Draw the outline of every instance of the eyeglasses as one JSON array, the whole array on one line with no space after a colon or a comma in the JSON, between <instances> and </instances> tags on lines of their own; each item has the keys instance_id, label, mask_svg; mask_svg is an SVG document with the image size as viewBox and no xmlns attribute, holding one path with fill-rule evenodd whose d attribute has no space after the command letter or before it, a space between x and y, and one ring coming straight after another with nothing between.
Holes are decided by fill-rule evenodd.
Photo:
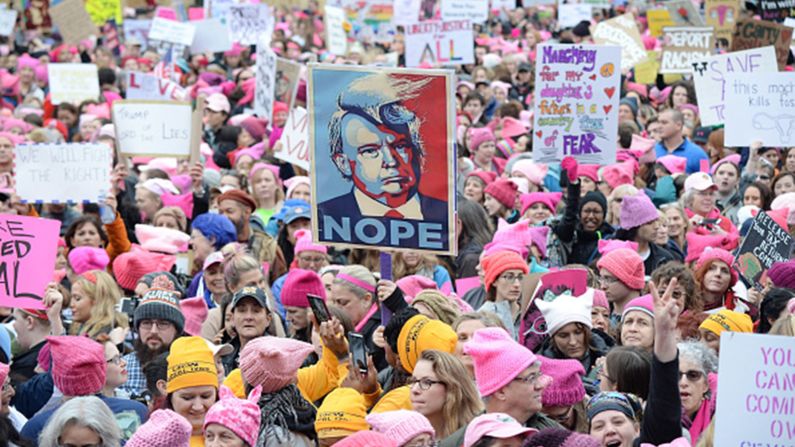
<instances>
[{"instance_id":1,"label":"eyeglasses","mask_svg":"<svg viewBox=\"0 0 795 447\"><path fill-rule=\"evenodd\" d=\"M598 278L598 282L604 285L608 286L613 284L619 281L619 279L615 277L611 276L601 276Z\"/></svg>"},{"instance_id":2,"label":"eyeglasses","mask_svg":"<svg viewBox=\"0 0 795 447\"><path fill-rule=\"evenodd\" d=\"M158 330L165 330L170 328L174 326L172 322L165 320L142 320L139 324L139 328L146 330L150 330L156 326Z\"/></svg>"},{"instance_id":3,"label":"eyeglasses","mask_svg":"<svg viewBox=\"0 0 795 447\"><path fill-rule=\"evenodd\" d=\"M550 415L548 414L546 415L555 421L561 423L565 423L570 418L574 408L575 407L571 406L564 413L557 415Z\"/></svg>"},{"instance_id":4,"label":"eyeglasses","mask_svg":"<svg viewBox=\"0 0 795 447\"><path fill-rule=\"evenodd\" d=\"M510 274L504 274L499 277L499 278L509 283L512 283L517 280L521 282L524 278L524 274L516 274L518 275Z\"/></svg>"},{"instance_id":5,"label":"eyeglasses","mask_svg":"<svg viewBox=\"0 0 795 447\"><path fill-rule=\"evenodd\" d=\"M117 365L119 365L121 362L121 356L118 354L116 355L110 359L106 360L106 362L110 364L111 363Z\"/></svg>"},{"instance_id":6,"label":"eyeglasses","mask_svg":"<svg viewBox=\"0 0 795 447\"><path fill-rule=\"evenodd\" d=\"M513 381L518 381L522 382L526 384L534 384L543 374L539 372L534 372L536 373L531 373L524 377L518 376L513 379Z\"/></svg>"},{"instance_id":7,"label":"eyeglasses","mask_svg":"<svg viewBox=\"0 0 795 447\"><path fill-rule=\"evenodd\" d=\"M704 373L700 371L694 370L690 370L683 372L679 371L679 379L680 381L684 375L687 379L687 380L691 382L695 382L699 380L703 377Z\"/></svg>"},{"instance_id":8,"label":"eyeglasses","mask_svg":"<svg viewBox=\"0 0 795 447\"><path fill-rule=\"evenodd\" d=\"M415 384L419 385L420 390L425 391L429 390L433 385L438 384L442 384L445 382L434 380L427 378L417 379L412 377L408 379L408 385L411 389Z\"/></svg>"},{"instance_id":9,"label":"eyeglasses","mask_svg":"<svg viewBox=\"0 0 795 447\"><path fill-rule=\"evenodd\" d=\"M327 259L321 256L299 256L298 258L301 262L315 264L320 264L322 263Z\"/></svg>"}]
</instances>

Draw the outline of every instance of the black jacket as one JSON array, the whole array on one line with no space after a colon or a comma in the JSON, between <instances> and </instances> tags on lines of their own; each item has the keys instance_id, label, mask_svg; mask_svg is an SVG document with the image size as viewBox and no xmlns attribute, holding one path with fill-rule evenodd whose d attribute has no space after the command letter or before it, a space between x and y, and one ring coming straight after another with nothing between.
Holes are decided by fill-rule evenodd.
<instances>
[{"instance_id":1,"label":"black jacket","mask_svg":"<svg viewBox=\"0 0 795 447\"><path fill-rule=\"evenodd\" d=\"M579 212L580 204L580 182L570 184L567 188L566 206L562 221L552 225L552 230L566 248L566 264L579 264L588 265L598 256L598 241L606 238L614 232L613 228L605 221L596 232L587 231L582 228Z\"/></svg>"},{"instance_id":2,"label":"black jacket","mask_svg":"<svg viewBox=\"0 0 795 447\"><path fill-rule=\"evenodd\" d=\"M681 419L681 399L678 391L679 369L678 357L670 362L662 364L654 355L652 363L649 393L641 426L640 436L634 440L633 444L637 447L642 443L648 443L658 445L669 443L682 436Z\"/></svg>"}]
</instances>

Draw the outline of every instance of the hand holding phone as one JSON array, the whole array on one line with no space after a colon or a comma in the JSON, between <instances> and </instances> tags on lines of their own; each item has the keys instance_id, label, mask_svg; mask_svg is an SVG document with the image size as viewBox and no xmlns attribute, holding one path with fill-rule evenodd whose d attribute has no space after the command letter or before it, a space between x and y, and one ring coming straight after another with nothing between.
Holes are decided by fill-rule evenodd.
<instances>
[{"instance_id":1,"label":"hand holding phone","mask_svg":"<svg viewBox=\"0 0 795 447\"><path fill-rule=\"evenodd\" d=\"M321 297L311 294L307 294L307 298L313 313L315 316L319 324L331 320L331 315L325 302Z\"/></svg>"},{"instance_id":2,"label":"hand holding phone","mask_svg":"<svg viewBox=\"0 0 795 447\"><path fill-rule=\"evenodd\" d=\"M367 349L364 336L360 333L350 332L348 335L349 349L353 364L362 374L367 374L368 369L367 362Z\"/></svg>"}]
</instances>

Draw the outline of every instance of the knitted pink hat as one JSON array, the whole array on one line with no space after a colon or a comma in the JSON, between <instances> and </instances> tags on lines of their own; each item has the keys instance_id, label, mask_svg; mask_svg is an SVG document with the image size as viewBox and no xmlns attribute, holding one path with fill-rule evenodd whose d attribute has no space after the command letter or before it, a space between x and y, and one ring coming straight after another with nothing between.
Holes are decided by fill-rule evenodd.
<instances>
[{"instance_id":1,"label":"knitted pink hat","mask_svg":"<svg viewBox=\"0 0 795 447\"><path fill-rule=\"evenodd\" d=\"M633 166L626 163L618 163L616 164L610 165L604 168L602 172L602 176L609 186L613 189L624 184L633 184Z\"/></svg>"},{"instance_id":2,"label":"knitted pink hat","mask_svg":"<svg viewBox=\"0 0 795 447\"><path fill-rule=\"evenodd\" d=\"M86 396L96 394L103 388L106 378L106 362L103 346L87 337L77 336L51 336L46 338L50 346L52 361L52 376L55 386L66 396Z\"/></svg>"},{"instance_id":3,"label":"knitted pink hat","mask_svg":"<svg viewBox=\"0 0 795 447\"><path fill-rule=\"evenodd\" d=\"M295 232L294 236L296 240L294 251L296 256L300 253L306 251L313 251L318 252L323 254L327 254L328 250L326 246L318 244L314 244L312 240L312 236L310 231L302 229Z\"/></svg>"},{"instance_id":4,"label":"knitted pink hat","mask_svg":"<svg viewBox=\"0 0 795 447\"><path fill-rule=\"evenodd\" d=\"M599 179L598 178L598 172L600 168L600 165L592 164L580 164L578 167L578 177L585 177L591 180L595 183L598 183Z\"/></svg>"},{"instance_id":5,"label":"knitted pink hat","mask_svg":"<svg viewBox=\"0 0 795 447\"><path fill-rule=\"evenodd\" d=\"M649 197L642 193L635 194L637 195L623 197L620 210L620 227L627 230L636 228L659 219L659 214L657 209L649 198Z\"/></svg>"},{"instance_id":6,"label":"knitted pink hat","mask_svg":"<svg viewBox=\"0 0 795 447\"><path fill-rule=\"evenodd\" d=\"M380 413L372 413L366 417L366 421L371 425L373 431L381 433L395 441L397 445L403 445L415 437L424 434L428 434L435 438L435 430L426 417L415 411L400 409L402 410L391 411Z\"/></svg>"},{"instance_id":7,"label":"knitted pink hat","mask_svg":"<svg viewBox=\"0 0 795 447\"><path fill-rule=\"evenodd\" d=\"M508 209L512 209L515 205L518 188L516 184L506 179L498 179L486 186L484 192L492 196L496 200Z\"/></svg>"},{"instance_id":8,"label":"knitted pink hat","mask_svg":"<svg viewBox=\"0 0 795 447\"><path fill-rule=\"evenodd\" d=\"M222 385L219 391L219 399L206 413L204 424L205 431L209 424L218 424L232 431L248 445L254 446L257 440L260 426L261 414L258 404L262 389L261 385L256 387L250 392L248 399L238 399L228 387Z\"/></svg>"},{"instance_id":9,"label":"knitted pink hat","mask_svg":"<svg viewBox=\"0 0 795 447\"><path fill-rule=\"evenodd\" d=\"M497 173L489 171L476 170L469 173L466 177L476 177L480 179L486 186L497 179Z\"/></svg>"},{"instance_id":10,"label":"knitted pink hat","mask_svg":"<svg viewBox=\"0 0 795 447\"><path fill-rule=\"evenodd\" d=\"M717 170L722 164L729 163L736 165L734 166L739 166L741 161L741 156L738 154L732 154L723 158L718 161L711 167L710 172L711 175L714 175Z\"/></svg>"},{"instance_id":11,"label":"knitted pink hat","mask_svg":"<svg viewBox=\"0 0 795 447\"><path fill-rule=\"evenodd\" d=\"M630 300L624 308L622 316L622 321L630 311L641 311L654 318L654 304L652 295L648 294Z\"/></svg>"},{"instance_id":12,"label":"knitted pink hat","mask_svg":"<svg viewBox=\"0 0 795 447\"><path fill-rule=\"evenodd\" d=\"M533 205L537 203L540 203L544 205L554 214L556 210L557 205L560 201L562 197L562 193L558 192L533 192L535 193L523 194L521 196L521 201L522 205L521 214L524 215L527 210Z\"/></svg>"},{"instance_id":13,"label":"knitted pink hat","mask_svg":"<svg viewBox=\"0 0 795 447\"><path fill-rule=\"evenodd\" d=\"M603 256L597 263L597 267L600 269L604 268L619 279L624 285L633 290L642 290L645 285L645 270L643 261L637 252L626 248L621 248L612 251Z\"/></svg>"},{"instance_id":14,"label":"knitted pink hat","mask_svg":"<svg viewBox=\"0 0 795 447\"><path fill-rule=\"evenodd\" d=\"M154 411L149 417L146 423L140 426L126 443L126 447L189 447L192 428L189 422L184 418L173 411L166 409L160 409Z\"/></svg>"},{"instance_id":15,"label":"knitted pink hat","mask_svg":"<svg viewBox=\"0 0 795 447\"><path fill-rule=\"evenodd\" d=\"M704 251L710 248L732 249L736 246L738 239L738 234L732 234L725 235L717 234L701 234L694 231L690 231L686 234L687 248L687 253L685 262L689 263L696 260L702 255Z\"/></svg>"},{"instance_id":16,"label":"knitted pink hat","mask_svg":"<svg viewBox=\"0 0 795 447\"><path fill-rule=\"evenodd\" d=\"M541 373L552 378L552 383L545 388L542 394L542 404L544 407L565 406L571 406L581 401L585 395L585 391L582 379L585 374L584 368L578 359L568 359L560 360L543 357L538 357L541 361Z\"/></svg>"},{"instance_id":17,"label":"knitted pink hat","mask_svg":"<svg viewBox=\"0 0 795 447\"><path fill-rule=\"evenodd\" d=\"M791 260L790 261L778 262L774 263L767 272L768 277L776 287L788 288L792 289L795 288L795 261Z\"/></svg>"},{"instance_id":18,"label":"knitted pink hat","mask_svg":"<svg viewBox=\"0 0 795 447\"><path fill-rule=\"evenodd\" d=\"M424 290L434 290L438 289L437 284L432 279L419 275L410 275L399 279L396 283L397 287L402 291L404 296L408 302L411 302L417 294Z\"/></svg>"},{"instance_id":19,"label":"knitted pink hat","mask_svg":"<svg viewBox=\"0 0 795 447\"><path fill-rule=\"evenodd\" d=\"M359 431L334 444L335 447L398 447L398 444L387 436L378 432L370 431Z\"/></svg>"},{"instance_id":20,"label":"knitted pink hat","mask_svg":"<svg viewBox=\"0 0 795 447\"><path fill-rule=\"evenodd\" d=\"M623 241L615 239L602 239L598 241L598 252L603 256L612 251L621 248L625 248L634 251L638 251L638 244L633 241Z\"/></svg>"},{"instance_id":21,"label":"knitted pink hat","mask_svg":"<svg viewBox=\"0 0 795 447\"><path fill-rule=\"evenodd\" d=\"M0 363L0 385L4 384L6 379L8 376L10 369L10 365L4 363Z\"/></svg>"},{"instance_id":22,"label":"knitted pink hat","mask_svg":"<svg viewBox=\"0 0 795 447\"><path fill-rule=\"evenodd\" d=\"M532 159L521 159L513 163L511 173L514 177L518 173L522 174L525 177L532 183L536 185L542 185L549 169L547 164L534 162Z\"/></svg>"},{"instance_id":23,"label":"knitted pink hat","mask_svg":"<svg viewBox=\"0 0 795 447\"><path fill-rule=\"evenodd\" d=\"M507 439L522 435L525 438L530 434L537 432L536 429L525 427L508 414L502 413L487 413L476 417L468 425L465 432L463 447L472 447L477 444L480 440L487 436L500 439Z\"/></svg>"},{"instance_id":24,"label":"knitted pink hat","mask_svg":"<svg viewBox=\"0 0 795 447\"><path fill-rule=\"evenodd\" d=\"M485 142L489 141L496 142L496 139L491 129L487 127L481 128L470 128L470 138L469 142L473 153L476 152L480 145Z\"/></svg>"},{"instance_id":25,"label":"knitted pink hat","mask_svg":"<svg viewBox=\"0 0 795 447\"><path fill-rule=\"evenodd\" d=\"M700 255L695 265L695 270L699 269L709 261L722 261L729 267L731 278L730 287L733 287L736 283L738 279L738 272L731 266L733 265L734 257L730 252L720 248L707 247Z\"/></svg>"},{"instance_id":26,"label":"knitted pink hat","mask_svg":"<svg viewBox=\"0 0 795 447\"><path fill-rule=\"evenodd\" d=\"M154 252L170 254L175 254L187 251L190 239L189 235L181 231L165 227L156 227L151 225L139 224L135 224L135 234L142 248L149 251Z\"/></svg>"},{"instance_id":27,"label":"knitted pink hat","mask_svg":"<svg viewBox=\"0 0 795 447\"><path fill-rule=\"evenodd\" d=\"M301 341L279 337L265 336L254 339L245 345L241 353L239 362L242 375L246 382L252 386L262 385L262 392L266 394L275 392L289 385L296 377L297 371L306 358L314 349L312 345Z\"/></svg>"},{"instance_id":28,"label":"knitted pink hat","mask_svg":"<svg viewBox=\"0 0 795 447\"><path fill-rule=\"evenodd\" d=\"M283 305L287 307L292 307L309 308L309 302L307 298L307 293L321 297L325 302L326 296L326 291L321 279L318 274L310 270L298 269L293 269L288 274L284 282L281 292L281 300Z\"/></svg>"},{"instance_id":29,"label":"knitted pink hat","mask_svg":"<svg viewBox=\"0 0 795 447\"><path fill-rule=\"evenodd\" d=\"M598 307L606 309L610 309L609 304L604 291L600 289L594 289L593 302L593 307Z\"/></svg>"},{"instance_id":30,"label":"knitted pink hat","mask_svg":"<svg viewBox=\"0 0 795 447\"><path fill-rule=\"evenodd\" d=\"M208 307L204 297L196 297L192 298L186 299L180 301L180 308L185 320L183 331L188 334L194 336L200 336L203 323L207 319L208 313Z\"/></svg>"},{"instance_id":31,"label":"knitted pink hat","mask_svg":"<svg viewBox=\"0 0 795 447\"><path fill-rule=\"evenodd\" d=\"M686 172L686 167L687 159L683 157L672 155L667 155L658 158L656 162L661 164L669 173L674 174L682 174Z\"/></svg>"},{"instance_id":32,"label":"knitted pink hat","mask_svg":"<svg viewBox=\"0 0 795 447\"><path fill-rule=\"evenodd\" d=\"M119 285L126 290L134 290L140 278L146 274L159 271L170 271L173 266L176 262L176 256L159 253L155 253L140 249L133 249L133 250L123 253L115 258L113 262L113 273Z\"/></svg>"},{"instance_id":33,"label":"knitted pink hat","mask_svg":"<svg viewBox=\"0 0 795 447\"><path fill-rule=\"evenodd\" d=\"M464 352L472 358L475 372L476 383L482 397L487 397L508 384L538 360L534 353L518 343L502 328L485 328L476 331L470 341L464 345Z\"/></svg>"},{"instance_id":34,"label":"knitted pink hat","mask_svg":"<svg viewBox=\"0 0 795 447\"><path fill-rule=\"evenodd\" d=\"M109 257L105 249L86 246L76 247L69 251L68 257L70 265L77 276L91 270L105 270L110 261Z\"/></svg>"}]
</instances>

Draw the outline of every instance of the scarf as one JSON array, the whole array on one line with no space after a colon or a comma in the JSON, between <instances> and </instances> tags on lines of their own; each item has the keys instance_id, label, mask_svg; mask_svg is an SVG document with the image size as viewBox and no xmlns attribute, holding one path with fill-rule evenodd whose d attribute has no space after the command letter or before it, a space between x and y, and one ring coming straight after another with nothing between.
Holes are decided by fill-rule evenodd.
<instances>
[{"instance_id":1,"label":"scarf","mask_svg":"<svg viewBox=\"0 0 795 447\"><path fill-rule=\"evenodd\" d=\"M716 408L717 374L713 373L708 373L708 381L710 393L709 397L705 398L697 412L689 431L691 439L695 444L703 432L707 430L713 416Z\"/></svg>"},{"instance_id":2,"label":"scarf","mask_svg":"<svg viewBox=\"0 0 795 447\"><path fill-rule=\"evenodd\" d=\"M314 423L317 411L315 407L304 399L296 385L291 384L273 393L263 394L257 403L261 410L261 423L256 447L264 447L269 433L274 426L281 428L286 432L294 432L303 434L312 439L316 438ZM281 438L280 431L276 431L277 436ZM286 439L279 439L280 443L288 440Z\"/></svg>"}]
</instances>

